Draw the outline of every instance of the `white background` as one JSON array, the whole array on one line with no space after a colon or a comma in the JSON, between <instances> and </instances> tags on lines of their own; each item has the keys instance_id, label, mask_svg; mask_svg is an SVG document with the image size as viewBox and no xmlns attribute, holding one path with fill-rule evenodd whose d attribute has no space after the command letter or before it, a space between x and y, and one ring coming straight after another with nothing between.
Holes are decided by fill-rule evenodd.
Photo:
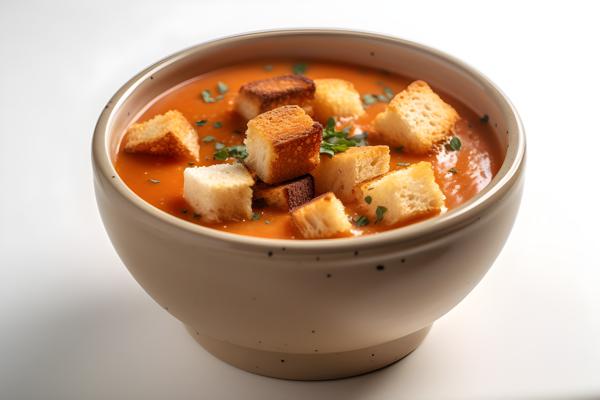
<instances>
[{"instance_id":1,"label":"white background","mask_svg":"<svg viewBox=\"0 0 600 400\"><path fill-rule=\"evenodd\" d=\"M257 0L237 4L226 0L186 3L145 1L57 2L0 1L0 399L335 399L503 398L600 398L600 245L598 199L600 151L600 10L578 2L508 2L351 1ZM154 303L128 274L113 250L100 221L93 195L89 140L100 110L117 88L142 68L180 49L216 37L249 30L301 26L314 27L344 27L388 33L427 44L457 56L489 76L509 95L521 113L528 135L528 159L526 188L520 215L506 247L485 279L461 304L436 323L422 346L405 360L379 372L352 379L313 383L284 381L255 376L226 365L205 352L188 335L181 324Z\"/></svg>"}]
</instances>

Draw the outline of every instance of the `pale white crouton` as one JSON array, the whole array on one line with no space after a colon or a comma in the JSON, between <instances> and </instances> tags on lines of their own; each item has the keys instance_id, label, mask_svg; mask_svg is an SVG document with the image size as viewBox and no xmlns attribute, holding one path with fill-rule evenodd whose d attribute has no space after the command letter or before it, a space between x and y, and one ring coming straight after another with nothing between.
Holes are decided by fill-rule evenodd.
<instances>
[{"instance_id":1,"label":"pale white crouton","mask_svg":"<svg viewBox=\"0 0 600 400\"><path fill-rule=\"evenodd\" d=\"M333 193L326 193L297 208L291 212L292 221L301 234L303 238L309 239L328 238L336 236L342 236L350 232L351 226L342 203Z\"/></svg>"},{"instance_id":2,"label":"pale white crouton","mask_svg":"<svg viewBox=\"0 0 600 400\"><path fill-rule=\"evenodd\" d=\"M363 146L361 147L352 147L344 152L336 154L333 157L323 156L319 165L311 173L315 181L315 190L317 194L320 194L331 191L344 202L353 200L353 188L359 183L372 178L383 174L389 171L390 157L389 146Z\"/></svg>"},{"instance_id":3,"label":"pale white crouton","mask_svg":"<svg viewBox=\"0 0 600 400\"><path fill-rule=\"evenodd\" d=\"M375 129L381 139L391 146L402 146L406 151L417 154L424 154L430 151L435 143L441 141L449 135L459 118L458 114L450 105L446 103L423 81L415 81L404 90L395 96L384 111L376 116L374 124Z\"/></svg>"},{"instance_id":4,"label":"pale white crouton","mask_svg":"<svg viewBox=\"0 0 600 400\"><path fill-rule=\"evenodd\" d=\"M301 107L295 106L283 106L259 115L248 122L245 143L248 155L244 161L249 168L254 171L262 181L271 184L275 184L304 175L314 169L319 162L320 146L322 138L322 126L311 119Z\"/></svg>"},{"instance_id":5,"label":"pale white crouton","mask_svg":"<svg viewBox=\"0 0 600 400\"><path fill-rule=\"evenodd\" d=\"M198 143L198 136L195 129L179 111L171 110L162 115L158 115L147 121L132 125L127 131L124 138L125 151L132 153L140 153L171 156L180 156L198 160L200 147Z\"/></svg>"},{"instance_id":6,"label":"pale white crouton","mask_svg":"<svg viewBox=\"0 0 600 400\"><path fill-rule=\"evenodd\" d=\"M242 164L220 164L204 167L193 167L184 169L184 181L183 196L195 213L199 214L201 220L208 222L221 222L242 220L250 218L252 214L252 187L254 180L250 174Z\"/></svg>"},{"instance_id":7,"label":"pale white crouton","mask_svg":"<svg viewBox=\"0 0 600 400\"><path fill-rule=\"evenodd\" d=\"M297 105L303 108L308 114L312 114L312 102L315 91L315 83L310 79L301 75L285 75L246 83L240 89L235 101L235 110L246 119L251 119L262 113L284 105Z\"/></svg>"},{"instance_id":8,"label":"pale white crouton","mask_svg":"<svg viewBox=\"0 0 600 400\"><path fill-rule=\"evenodd\" d=\"M388 225L394 224L421 216L428 215L439 212L444 205L445 197L435 180L432 165L428 162L419 162L406 168L394 171L375 179L359 184L355 189L356 200L369 219L373 222Z\"/></svg>"},{"instance_id":9,"label":"pale white crouton","mask_svg":"<svg viewBox=\"0 0 600 400\"><path fill-rule=\"evenodd\" d=\"M313 106L315 118L324 123L331 117L359 117L365 113L359 94L352 83L341 79L315 79L316 88Z\"/></svg>"}]
</instances>

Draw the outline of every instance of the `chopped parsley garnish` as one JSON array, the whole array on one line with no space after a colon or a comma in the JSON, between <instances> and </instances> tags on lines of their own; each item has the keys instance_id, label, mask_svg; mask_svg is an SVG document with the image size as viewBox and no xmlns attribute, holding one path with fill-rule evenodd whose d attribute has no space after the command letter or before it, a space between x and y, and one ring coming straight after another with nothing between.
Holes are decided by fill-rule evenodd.
<instances>
[{"instance_id":1,"label":"chopped parsley garnish","mask_svg":"<svg viewBox=\"0 0 600 400\"><path fill-rule=\"evenodd\" d=\"M458 170L454 167L451 168L447 171L452 174L457 174L458 172Z\"/></svg>"},{"instance_id":2,"label":"chopped parsley garnish","mask_svg":"<svg viewBox=\"0 0 600 400\"><path fill-rule=\"evenodd\" d=\"M206 89L201 92L201 94L202 100L206 103L214 103L216 100L213 98L211 93L210 90Z\"/></svg>"},{"instance_id":3,"label":"chopped parsley garnish","mask_svg":"<svg viewBox=\"0 0 600 400\"><path fill-rule=\"evenodd\" d=\"M390 100L394 97L394 92L391 88L387 87L384 87L383 90L386 97Z\"/></svg>"},{"instance_id":4,"label":"chopped parsley garnish","mask_svg":"<svg viewBox=\"0 0 600 400\"><path fill-rule=\"evenodd\" d=\"M260 215L259 213L255 212L253 212L251 218L254 222L255 221L259 220L261 216Z\"/></svg>"},{"instance_id":5,"label":"chopped parsley garnish","mask_svg":"<svg viewBox=\"0 0 600 400\"><path fill-rule=\"evenodd\" d=\"M403 153L404 151L404 146L399 146L393 149L398 153Z\"/></svg>"},{"instance_id":6,"label":"chopped parsley garnish","mask_svg":"<svg viewBox=\"0 0 600 400\"><path fill-rule=\"evenodd\" d=\"M410 163L406 162L397 162L396 165L400 167L406 167L411 165Z\"/></svg>"},{"instance_id":7,"label":"chopped parsley garnish","mask_svg":"<svg viewBox=\"0 0 600 400\"><path fill-rule=\"evenodd\" d=\"M297 63L292 66L292 70L294 74L299 75L304 75L308 68L308 65L305 63Z\"/></svg>"},{"instance_id":8,"label":"chopped parsley garnish","mask_svg":"<svg viewBox=\"0 0 600 400\"><path fill-rule=\"evenodd\" d=\"M270 72L273 70L273 66L269 64L265 65L264 64L263 68L265 71Z\"/></svg>"},{"instance_id":9,"label":"chopped parsley garnish","mask_svg":"<svg viewBox=\"0 0 600 400\"><path fill-rule=\"evenodd\" d=\"M229 89L228 85L223 82L219 81L217 84L217 90L219 94L224 95Z\"/></svg>"},{"instance_id":10,"label":"chopped parsley garnish","mask_svg":"<svg viewBox=\"0 0 600 400\"><path fill-rule=\"evenodd\" d=\"M360 227L365 226L369 224L369 219L365 216L359 216L353 220L356 226Z\"/></svg>"},{"instance_id":11,"label":"chopped parsley garnish","mask_svg":"<svg viewBox=\"0 0 600 400\"><path fill-rule=\"evenodd\" d=\"M334 118L330 117L323 131L323 139L320 148L320 153L328 155L332 157L337 153L343 152L347 150L351 147L360 146L365 146L366 144L367 132L349 137L349 126L340 131L336 131Z\"/></svg>"},{"instance_id":12,"label":"chopped parsley garnish","mask_svg":"<svg viewBox=\"0 0 600 400\"><path fill-rule=\"evenodd\" d=\"M364 200L367 204L371 204L372 200L372 197L370 196L366 196L364 199Z\"/></svg>"},{"instance_id":13,"label":"chopped parsley garnish","mask_svg":"<svg viewBox=\"0 0 600 400\"><path fill-rule=\"evenodd\" d=\"M378 100L374 95L370 94L367 94L363 95L363 104L367 106L376 103Z\"/></svg>"},{"instance_id":14,"label":"chopped parsley garnish","mask_svg":"<svg viewBox=\"0 0 600 400\"><path fill-rule=\"evenodd\" d=\"M222 127L223 125L224 124L220 121L217 121L213 123L213 128L218 129Z\"/></svg>"},{"instance_id":15,"label":"chopped parsley garnish","mask_svg":"<svg viewBox=\"0 0 600 400\"><path fill-rule=\"evenodd\" d=\"M216 150L220 150L226 147L223 143L218 142L216 143L215 144L215 148Z\"/></svg>"},{"instance_id":16,"label":"chopped parsley garnish","mask_svg":"<svg viewBox=\"0 0 600 400\"><path fill-rule=\"evenodd\" d=\"M202 140L205 143L209 143L215 141L215 137L210 135L205 136Z\"/></svg>"},{"instance_id":17,"label":"chopped parsley garnish","mask_svg":"<svg viewBox=\"0 0 600 400\"><path fill-rule=\"evenodd\" d=\"M461 149L462 144L459 138L455 136L453 136L448 143L447 146L450 150L457 151Z\"/></svg>"},{"instance_id":18,"label":"chopped parsley garnish","mask_svg":"<svg viewBox=\"0 0 600 400\"><path fill-rule=\"evenodd\" d=\"M224 97L224 95L220 94L216 96L215 99L217 101L219 101L223 99Z\"/></svg>"},{"instance_id":19,"label":"chopped parsley garnish","mask_svg":"<svg viewBox=\"0 0 600 400\"><path fill-rule=\"evenodd\" d=\"M485 114L480 118L480 122L484 124L487 124L489 121L489 116L486 114Z\"/></svg>"},{"instance_id":20,"label":"chopped parsley garnish","mask_svg":"<svg viewBox=\"0 0 600 400\"><path fill-rule=\"evenodd\" d=\"M377 206L376 211L376 219L375 223L382 221L384 215L387 210L387 208L383 206Z\"/></svg>"},{"instance_id":21,"label":"chopped parsley garnish","mask_svg":"<svg viewBox=\"0 0 600 400\"><path fill-rule=\"evenodd\" d=\"M206 125L206 123L209 121L205 119L197 121L196 122L196 126L200 126L199 127Z\"/></svg>"},{"instance_id":22,"label":"chopped parsley garnish","mask_svg":"<svg viewBox=\"0 0 600 400\"><path fill-rule=\"evenodd\" d=\"M160 180L151 178L152 179L148 179L148 183L149 182L152 184L159 184L160 182Z\"/></svg>"},{"instance_id":23,"label":"chopped parsley garnish","mask_svg":"<svg viewBox=\"0 0 600 400\"><path fill-rule=\"evenodd\" d=\"M238 160L244 160L248 155L245 145L238 145L234 146L226 147L221 143L217 143L215 146L216 151L213 156L215 160L220 160L222 161L228 158L234 158ZM216 147L220 144L223 146Z\"/></svg>"}]
</instances>

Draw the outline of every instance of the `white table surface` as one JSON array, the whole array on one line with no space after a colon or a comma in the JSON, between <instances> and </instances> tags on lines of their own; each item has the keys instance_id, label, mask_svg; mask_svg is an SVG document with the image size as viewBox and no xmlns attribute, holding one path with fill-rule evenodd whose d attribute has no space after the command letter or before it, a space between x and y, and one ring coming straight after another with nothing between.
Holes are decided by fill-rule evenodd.
<instances>
[{"instance_id":1,"label":"white table surface","mask_svg":"<svg viewBox=\"0 0 600 400\"><path fill-rule=\"evenodd\" d=\"M336 399L505 398L600 398L600 242L599 225L600 74L598 9L574 1L550 4L435 2L264 1L256 0L237 4L226 0L200 2L105 1L83 5L79 2L0 2L0 399ZM529 152L526 188L520 215L505 249L481 284L457 307L437 322L422 346L404 361L375 373L351 379L313 383L276 380L249 374L218 361L197 345L176 320L155 304L130 276L111 247L95 206L90 158L90 139L98 113L116 89L139 70L172 52L212 38L248 30L298 26L346 27L387 33L422 42L458 56L492 78L516 104L527 127Z\"/></svg>"}]
</instances>

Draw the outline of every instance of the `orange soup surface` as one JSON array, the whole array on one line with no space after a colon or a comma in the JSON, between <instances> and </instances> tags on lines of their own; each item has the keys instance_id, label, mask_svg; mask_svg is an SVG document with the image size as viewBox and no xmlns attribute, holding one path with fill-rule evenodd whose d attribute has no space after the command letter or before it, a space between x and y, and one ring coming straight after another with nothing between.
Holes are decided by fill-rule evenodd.
<instances>
[{"instance_id":1,"label":"orange soup surface","mask_svg":"<svg viewBox=\"0 0 600 400\"><path fill-rule=\"evenodd\" d=\"M256 208L253 219L209 225L200 221L183 198L183 171L190 166L207 166L225 162L214 159L215 146L230 146L243 144L246 122L235 113L233 102L240 86L251 81L298 72L299 65L292 61L266 61L240 64L215 70L178 85L154 100L135 122L142 122L171 110L179 110L194 126L199 135L200 147L200 162L161 156L125 153L122 145L115 158L115 167L123 181L140 197L161 210L188 221L231 233L261 237L285 239L301 239L293 225L289 213L268 208ZM480 116L450 96L433 89L460 114L461 118L455 126L452 134L460 139L461 147L456 151L443 144L438 145L427 155L408 154L401 149L391 147L390 171L404 167L411 162L428 161L433 165L436 180L446 198L443 213L460 205L474 196L490 182L499 169L503 160L499 144L485 117ZM386 109L385 94L400 93L413 79L382 71L358 66L320 61L301 63L304 74L311 79L336 78L351 81L362 96L368 95L364 115L351 123L356 131L373 132L372 123L376 115ZM416 222L412 221L390 226L373 223L363 226L353 224L352 235L358 236L380 232ZM360 215L357 205L351 203L344 206L348 215L354 222ZM206 102L201 94L208 89L214 102ZM385 144L370 136L368 145Z\"/></svg>"}]
</instances>

